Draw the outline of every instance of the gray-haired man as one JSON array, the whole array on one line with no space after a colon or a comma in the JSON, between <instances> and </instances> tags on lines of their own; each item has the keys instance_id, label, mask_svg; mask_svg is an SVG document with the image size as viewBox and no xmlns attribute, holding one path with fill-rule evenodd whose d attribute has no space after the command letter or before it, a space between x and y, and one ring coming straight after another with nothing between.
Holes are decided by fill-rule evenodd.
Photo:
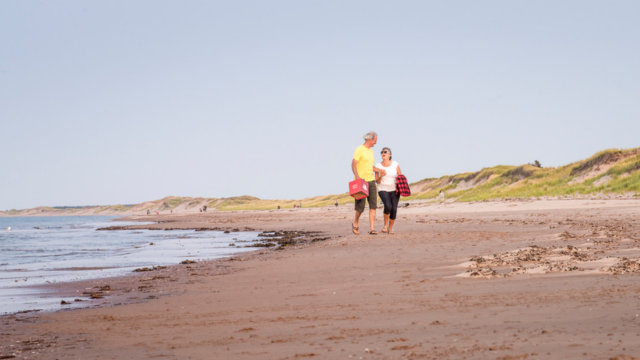
<instances>
[{"instance_id":1,"label":"gray-haired man","mask_svg":"<svg viewBox=\"0 0 640 360\"><path fill-rule=\"evenodd\" d=\"M374 132L369 132L364 137L365 143L357 148L354 153L351 166L355 179L362 179L367 181L369 189L369 196L355 201L355 220L351 227L354 234L359 234L359 219L365 208L365 201L369 203L369 215L370 229L369 234L374 235L378 233L374 230L375 216L377 205L377 189L374 172L379 173L380 177L386 175L385 171L374 167L375 160L372 148L377 142L377 134Z\"/></svg>"}]
</instances>

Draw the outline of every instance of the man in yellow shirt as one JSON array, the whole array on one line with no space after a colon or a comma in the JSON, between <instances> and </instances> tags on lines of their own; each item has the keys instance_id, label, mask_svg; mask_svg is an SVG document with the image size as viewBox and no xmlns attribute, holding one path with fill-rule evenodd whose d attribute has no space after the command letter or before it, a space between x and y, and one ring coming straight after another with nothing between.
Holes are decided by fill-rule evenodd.
<instances>
[{"instance_id":1,"label":"man in yellow shirt","mask_svg":"<svg viewBox=\"0 0 640 360\"><path fill-rule=\"evenodd\" d=\"M384 176L386 172L373 166L375 162L374 154L372 148L377 142L377 134L374 132L370 132L363 137L366 142L355 150L352 162L352 169L355 179L363 179L368 183L369 191L369 196L355 201L355 220L352 226L353 233L359 235L359 219L365 208L365 201L369 203L369 215L370 229L369 234L376 235L377 233L374 228L375 219L375 215L377 207L377 189L374 172L379 173L380 176Z\"/></svg>"}]
</instances>

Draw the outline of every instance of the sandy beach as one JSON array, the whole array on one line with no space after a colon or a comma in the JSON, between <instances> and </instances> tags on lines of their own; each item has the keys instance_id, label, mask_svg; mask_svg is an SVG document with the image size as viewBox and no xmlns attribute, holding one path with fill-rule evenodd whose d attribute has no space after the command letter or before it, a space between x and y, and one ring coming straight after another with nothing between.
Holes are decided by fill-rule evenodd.
<instances>
[{"instance_id":1,"label":"sandy beach","mask_svg":"<svg viewBox=\"0 0 640 360\"><path fill-rule=\"evenodd\" d=\"M50 313L31 312L0 317L0 359L17 358L40 359L94 358L99 359L297 359L625 359L640 358L640 244L640 200L567 200L449 203L401 202L394 235L353 235L350 230L354 206L256 211L218 212L130 217L126 220L155 221L154 225L141 225L136 227L162 229L227 229L300 232L299 243L280 248L276 246L222 260L178 265L118 278L65 284L47 288L58 292L61 301L86 300L91 307ZM382 211L377 212L378 231L382 226ZM361 220L361 228L366 228L366 211Z\"/></svg>"}]
</instances>

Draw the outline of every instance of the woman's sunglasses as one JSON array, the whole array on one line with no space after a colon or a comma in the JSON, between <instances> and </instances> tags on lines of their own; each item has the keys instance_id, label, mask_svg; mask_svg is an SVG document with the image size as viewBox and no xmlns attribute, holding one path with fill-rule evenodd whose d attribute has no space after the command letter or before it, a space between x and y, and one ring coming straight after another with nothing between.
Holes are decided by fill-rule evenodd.
<instances>
[{"instance_id":1,"label":"woman's sunglasses","mask_svg":"<svg viewBox=\"0 0 640 360\"><path fill-rule=\"evenodd\" d=\"M389 152L385 150L386 151L381 151L381 154L389 154Z\"/></svg>"}]
</instances>

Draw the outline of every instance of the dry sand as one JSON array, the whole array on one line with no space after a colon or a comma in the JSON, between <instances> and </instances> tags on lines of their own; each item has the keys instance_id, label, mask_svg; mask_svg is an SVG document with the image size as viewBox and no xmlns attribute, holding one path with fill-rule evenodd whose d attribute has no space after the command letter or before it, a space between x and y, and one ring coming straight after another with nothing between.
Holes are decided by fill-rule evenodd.
<instances>
[{"instance_id":1,"label":"dry sand","mask_svg":"<svg viewBox=\"0 0 640 360\"><path fill-rule=\"evenodd\" d=\"M92 301L92 308L50 313L30 313L0 317L0 358L59 359L73 358L122 359L298 359L623 359L640 358L640 272L637 260L640 255L640 200L584 201L586 200L431 204L415 202L400 209L395 235L351 235L352 207L236 212L215 212L186 215L144 216L138 219L159 221L154 228L209 228L322 231L328 239L278 250L271 248L225 260L183 265L114 279L69 284L55 288L62 300L71 301L82 293L102 293L106 298ZM365 212L360 227L368 223Z\"/></svg>"}]
</instances>

